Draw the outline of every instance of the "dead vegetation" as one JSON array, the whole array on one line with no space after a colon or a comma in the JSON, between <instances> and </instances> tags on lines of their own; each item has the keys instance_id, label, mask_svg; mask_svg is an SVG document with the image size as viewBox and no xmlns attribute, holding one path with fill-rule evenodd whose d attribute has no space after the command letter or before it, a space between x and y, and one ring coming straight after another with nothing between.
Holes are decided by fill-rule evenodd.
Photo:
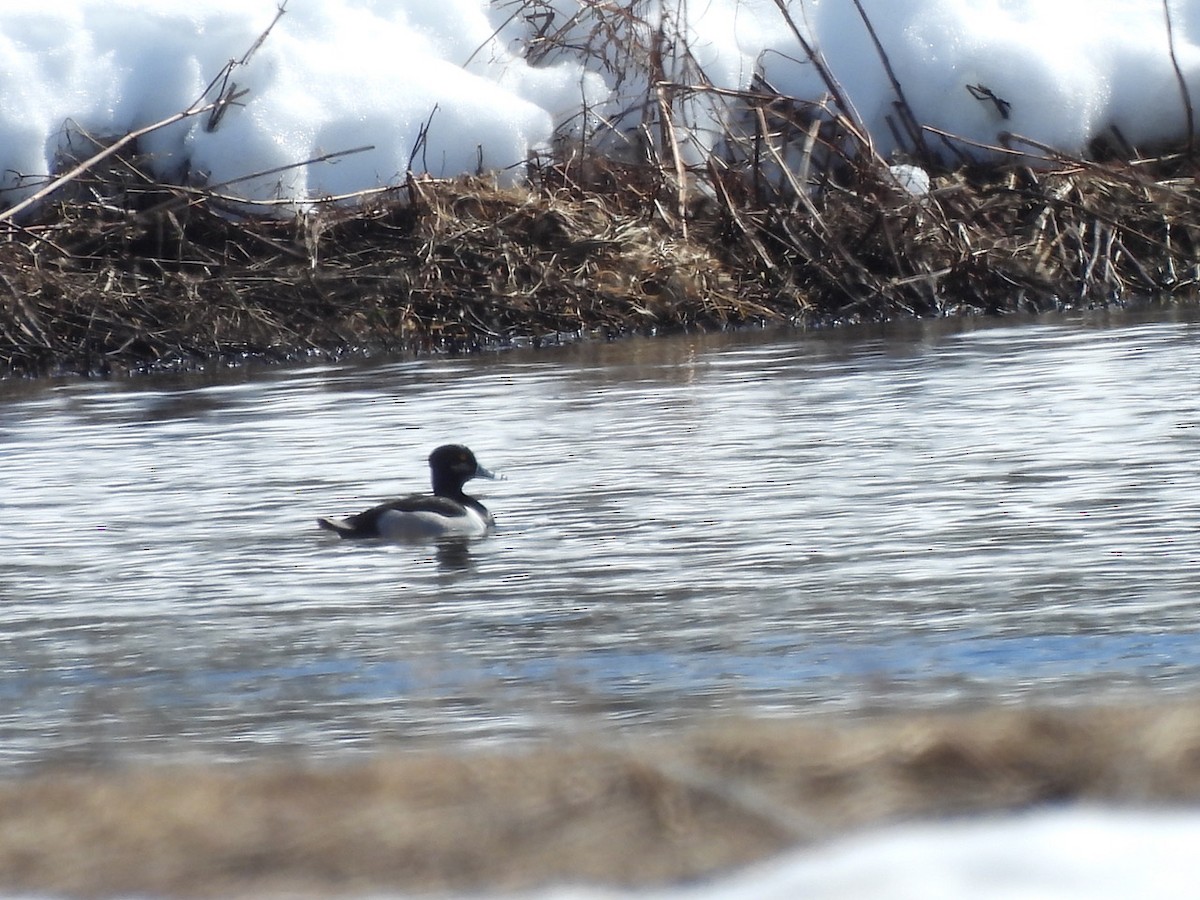
<instances>
[{"instance_id":1,"label":"dead vegetation","mask_svg":"<svg viewBox=\"0 0 1200 900\"><path fill-rule=\"evenodd\" d=\"M363 351L464 350L579 332L614 334L696 325L710 328L775 317L754 285L739 285L734 273L703 247L671 235L644 216L627 213L598 196L568 195L565 191L503 189L479 180L444 182L411 179L403 188L349 210L334 208L288 220L231 216L214 201L176 202L159 186L146 181L122 193L119 204L70 200L42 213L37 224L14 229L0 251L0 363L17 373L88 372L172 366L255 357L275 360Z\"/></svg>"},{"instance_id":2,"label":"dead vegetation","mask_svg":"<svg viewBox=\"0 0 1200 900\"><path fill-rule=\"evenodd\" d=\"M902 171L879 157L836 79L780 3L801 55L820 68L828 94L815 100L785 96L759 77L748 90L718 90L707 79L678 33L637 17L638 5L586 4L567 22L539 0L498 3L537 26L526 52L534 62L581 54L612 74L630 98L620 114L559 143L553 158L532 160L524 187L503 189L483 177L443 181L412 175L399 187L318 201L283 219L284 203L239 200L228 185L159 184L139 157L138 138L183 118L204 116L211 130L243 95L230 75L270 33L220 75L189 109L130 135L104 140L81 134L59 177L24 203L0 212L0 369L10 374L97 373L355 353L453 351L589 335L605 336L774 322L813 326L896 317L995 314L1138 302L1195 300L1200 258L1195 153L1147 157L1114 132L1092 160L1070 159L1011 133L987 148L920 125L897 81L893 135L930 184L909 190ZM700 109L719 110L724 132L714 151L688 146ZM1003 113L1004 101L983 85L968 85L974 96ZM890 74L890 62L876 36L879 64ZM355 152L344 149L300 166Z\"/></svg>"},{"instance_id":3,"label":"dead vegetation","mask_svg":"<svg viewBox=\"0 0 1200 900\"><path fill-rule=\"evenodd\" d=\"M331 207L289 220L232 216L214 199L183 198L148 180L122 184L118 197L100 175L73 197L42 211L37 222L11 227L0 249L0 362L11 374L88 373L353 352L463 350L568 334L621 334L772 322L815 325L896 317L1029 312L1160 298L1194 299L1200 256L1195 210L1200 202L1188 159L1164 159L1136 164L1065 163L1050 172L1022 166L984 173L963 169L934 176L931 192L913 197L891 178L888 168L858 172L805 203L758 196L741 172L716 172L717 195L689 202L686 233L661 205L668 186L652 171L592 163L586 184L567 166L541 172L531 187L502 189L482 180L418 180L349 210Z\"/></svg>"},{"instance_id":4,"label":"dead vegetation","mask_svg":"<svg viewBox=\"0 0 1200 900\"><path fill-rule=\"evenodd\" d=\"M382 755L365 763L331 765L174 766L130 771L53 772L0 783L0 889L58 896L320 896L441 890L525 890L553 883L650 884L700 877L870 825L1079 802L1132 806L1194 804L1200 800L1200 714L1195 705L1062 710L1013 709L957 714L902 716L855 723L815 720L715 723L695 731L622 742L556 742L555 746Z\"/></svg>"}]
</instances>

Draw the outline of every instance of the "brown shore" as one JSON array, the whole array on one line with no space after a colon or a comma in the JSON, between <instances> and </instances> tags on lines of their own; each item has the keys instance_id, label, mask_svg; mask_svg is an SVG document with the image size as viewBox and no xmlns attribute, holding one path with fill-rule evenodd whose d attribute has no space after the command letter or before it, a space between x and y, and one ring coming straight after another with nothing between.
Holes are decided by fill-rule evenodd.
<instances>
[{"instance_id":1,"label":"brown shore","mask_svg":"<svg viewBox=\"0 0 1200 900\"><path fill-rule=\"evenodd\" d=\"M1151 302L1195 302L1200 281L1200 190L1190 95L1179 77L1188 128L1174 146L1134 146L1115 123L1097 132L1079 157L1009 130L1009 103L981 85L964 85L978 101L996 108L992 143L955 135L923 122L892 75L894 98L887 121L895 157L885 159L832 70L781 4L781 27L795 38L795 59L812 66L824 87L820 97L790 97L759 74L743 89L717 88L700 68L685 28L649 20L626 5L593 4L554 28L540 3L517 3L515 13L543 23L524 52L533 66L564 56L607 71L625 91L615 111L563 120L549 147L538 147L501 188L491 176L435 179L410 172L401 183L337 198L246 197L237 191L289 169L322 165L369 147L336 149L290 165L212 185L184 159L155 159L148 136L191 118L216 131L230 109L254 102L236 76L286 12L286 1L243 55L235 53L189 108L125 134L92 134L67 121L51 173L14 175L22 185L0 197L0 376L102 375L353 354L455 352L576 335L599 337L776 322L815 326L918 317L989 315ZM691 108L697 96L711 102L716 118L699 126ZM410 167L423 165L424 129L412 136ZM719 140L693 143L693 129L710 130L719 120ZM877 40L875 63L893 72L886 50ZM1174 64L1170 11L1164 7L1168 48Z\"/></svg>"},{"instance_id":2,"label":"brown shore","mask_svg":"<svg viewBox=\"0 0 1200 900\"><path fill-rule=\"evenodd\" d=\"M556 884L650 885L702 877L872 825L1082 802L1134 807L1194 805L1200 800L1200 706L1193 702L1089 708L1001 708L968 713L898 715L861 721L816 717L785 721L727 720L666 735L476 749L385 753L357 763L248 763L232 765L163 765L121 770L55 770L0 782L0 890L79 896L341 896L381 891L518 890Z\"/></svg>"},{"instance_id":3,"label":"brown shore","mask_svg":"<svg viewBox=\"0 0 1200 900\"><path fill-rule=\"evenodd\" d=\"M1200 193L1191 156L1104 163L1070 160L934 171L928 193L908 194L879 161L830 166L805 198L765 185L755 172L716 169L690 174L686 191L656 168L603 161L541 169L522 187L503 188L486 179L411 179L398 188L280 218L198 189L158 184L142 173L134 153L88 170L18 223L0 216L0 375L114 374L356 354L454 352L578 336L598 338L777 322L813 327L901 318L990 315L1152 302L1193 303L1200 272Z\"/></svg>"}]
</instances>

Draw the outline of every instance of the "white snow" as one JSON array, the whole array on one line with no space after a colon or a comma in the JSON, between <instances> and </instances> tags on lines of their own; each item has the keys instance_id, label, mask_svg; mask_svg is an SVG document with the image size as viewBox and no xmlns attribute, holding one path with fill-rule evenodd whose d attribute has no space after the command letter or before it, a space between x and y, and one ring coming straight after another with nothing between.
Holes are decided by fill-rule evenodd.
<instances>
[{"instance_id":1,"label":"white snow","mask_svg":"<svg viewBox=\"0 0 1200 900\"><path fill-rule=\"evenodd\" d=\"M895 117L896 92L852 0L790 0L790 24L773 0L642 0L614 5L638 15L605 19L621 36L616 44L595 38L598 9L615 7L590 0L289 0L284 14L256 52L230 76L246 94L211 131L201 115L147 136L139 146L155 176L219 185L244 198L302 201L399 183L410 171L447 176L483 170L518 179L529 154L547 149L557 134L576 137L606 121L619 133L636 133L646 92L646 74L621 63L621 41L653 46L660 22L666 35L682 33L692 54L683 56L680 41L662 43L667 80L734 90L747 88L756 73L784 94L818 101L829 88L802 50L792 25L820 52L884 155L896 148L886 117ZM1149 0L861 0L917 120L989 145L1009 131L1076 155L1115 125L1130 144L1147 147L1187 137L1186 104L1173 66L1163 4ZM115 137L191 107L229 60L241 58L276 16L277 0L191 0L186 4L133 0L60 0L45 4L0 0L0 207L13 205L62 168L55 159L66 143L84 157L91 146L78 132ZM723 103L703 92L680 102L679 138L692 162L719 148ZM1200 0L1170 0L1175 55L1190 91L1200 99ZM283 167L365 146L371 149L280 172ZM565 49L540 39L547 33L564 37ZM576 52L590 36L592 52Z\"/></svg>"},{"instance_id":2,"label":"white snow","mask_svg":"<svg viewBox=\"0 0 1200 900\"><path fill-rule=\"evenodd\" d=\"M1077 807L1002 817L893 827L835 841L829 845L802 850L707 883L661 890L629 891L569 886L525 895L530 900L834 900L1128 900L1133 897L1160 900L1193 900L1200 884L1200 811L1124 811Z\"/></svg>"}]
</instances>

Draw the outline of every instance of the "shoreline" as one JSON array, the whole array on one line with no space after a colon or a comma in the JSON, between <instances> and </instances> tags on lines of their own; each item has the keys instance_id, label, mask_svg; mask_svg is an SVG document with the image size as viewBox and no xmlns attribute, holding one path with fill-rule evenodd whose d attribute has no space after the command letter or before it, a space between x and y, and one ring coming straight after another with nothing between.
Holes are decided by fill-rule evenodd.
<instances>
[{"instance_id":1,"label":"shoreline","mask_svg":"<svg viewBox=\"0 0 1200 900\"><path fill-rule=\"evenodd\" d=\"M0 783L0 888L62 896L174 896L321 895L405 891L530 890L562 883L640 886L680 883L764 860L791 848L815 844L877 826L1078 804L1126 808L1194 806L1200 798L1200 710L1187 700L1168 703L1093 707L1001 707L969 712L894 714L855 721L816 714L785 720L724 719L662 735L599 740L585 736L530 746L381 752L363 761L153 765L105 770L52 769Z\"/></svg>"},{"instance_id":2,"label":"shoreline","mask_svg":"<svg viewBox=\"0 0 1200 900\"><path fill-rule=\"evenodd\" d=\"M935 127L910 104L865 9L856 10L871 39L864 60L882 67L894 94L884 117L863 121L821 51L781 4L777 26L791 63L812 66L818 96L795 96L775 86L762 59L741 88L704 75L687 23L626 8L590 7L553 28L538 3L513 4L536 34L519 49L534 68L563 58L610 71L613 110L583 108L555 124L551 141L535 140L522 167L486 179L481 147L474 177L436 179L411 172L424 166L428 125L417 127L406 167L384 166L389 185L334 197L290 197L273 177L374 149L368 144L252 171L213 184L181 146L163 158L162 131L181 123L215 132L228 111L249 102L233 76L269 38L286 10L285 0L244 54L229 53L224 67L185 109L122 134L93 133L66 122L46 174L19 173L0 213L0 377L105 376L356 354L458 352L566 334L625 335L773 323L819 327L893 320L1034 313L1155 302L1195 304L1200 294L1200 193L1191 101L1175 50L1171 10L1164 5L1163 36L1186 119L1152 137L1129 138L1115 120L1063 150L1009 128L1012 104L982 84L964 84L972 117L981 103L992 124L972 138Z\"/></svg>"},{"instance_id":3,"label":"shoreline","mask_svg":"<svg viewBox=\"0 0 1200 900\"><path fill-rule=\"evenodd\" d=\"M1190 163L1180 156L1135 163L1064 162L1041 172L1027 166L934 172L928 193L910 194L882 167L853 170L800 205L733 191L731 178L691 190L685 215L672 217L660 201L666 188L657 169L592 160L587 171L558 167L538 173L525 188L501 188L479 177L442 181L412 178L394 190L362 198L356 206L319 205L290 219L255 217L212 195L88 170L65 198L38 209L36 222L0 222L0 377L102 376L351 355L453 353L587 335L593 338L777 324L822 327L892 320L1032 313L1155 302L1195 304L1200 282L1200 229L1190 214L1200 203L1200 187L1181 175Z\"/></svg>"}]
</instances>

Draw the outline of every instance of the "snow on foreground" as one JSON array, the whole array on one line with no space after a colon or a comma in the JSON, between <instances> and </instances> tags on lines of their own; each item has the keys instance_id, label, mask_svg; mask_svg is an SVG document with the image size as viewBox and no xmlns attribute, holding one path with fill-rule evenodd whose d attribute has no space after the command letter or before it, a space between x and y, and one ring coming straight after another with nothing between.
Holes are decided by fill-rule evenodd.
<instances>
[{"instance_id":1,"label":"snow on foreground","mask_svg":"<svg viewBox=\"0 0 1200 900\"><path fill-rule=\"evenodd\" d=\"M1129 900L1140 897L1158 900L1195 900L1200 882L1200 812L1144 812L1076 809L1039 812L1016 816L895 827L843 839L828 846L804 850L708 883L664 890L638 891L565 888L527 895L532 900L832 900Z\"/></svg>"},{"instance_id":2,"label":"snow on foreground","mask_svg":"<svg viewBox=\"0 0 1200 900\"><path fill-rule=\"evenodd\" d=\"M233 184L228 190L250 198L317 198L398 183L409 170L441 176L517 167L561 133L574 135L606 118L624 132L636 127L639 119L618 114L645 93L645 81L564 51L548 53L531 66L525 56L541 30L578 22L560 35L567 45L579 44L595 26L595 0L410 0L293 0L264 43L231 77L248 94L210 131L202 115L148 136L140 145L156 177L222 183L361 146L370 150ZM862 0L917 120L975 140L995 143L1000 132L1014 132L1077 154L1113 125L1135 146L1183 139L1187 126L1186 104L1173 64L1163 3L1151 0ZM230 60L242 57L276 15L277 0L190 0L185 4L137 0L57 0L53 3L4 3L0 33L0 207L14 204L44 180L65 143L87 148L76 131L115 136L159 121L190 106ZM816 45L885 154L891 149L895 91L852 0L790 0L790 23L773 0L669 1L661 4L669 28L682 27L695 63L716 87L744 89L756 73L782 93L816 100L827 87L804 54L792 26ZM1176 60L1191 92L1200 98L1200 0L1170 0ZM718 110L703 95L689 105L688 154L696 161L719 143ZM646 26L626 38L647 41L659 16L659 2L631 0ZM698 70L668 62L668 77L695 84Z\"/></svg>"}]
</instances>

